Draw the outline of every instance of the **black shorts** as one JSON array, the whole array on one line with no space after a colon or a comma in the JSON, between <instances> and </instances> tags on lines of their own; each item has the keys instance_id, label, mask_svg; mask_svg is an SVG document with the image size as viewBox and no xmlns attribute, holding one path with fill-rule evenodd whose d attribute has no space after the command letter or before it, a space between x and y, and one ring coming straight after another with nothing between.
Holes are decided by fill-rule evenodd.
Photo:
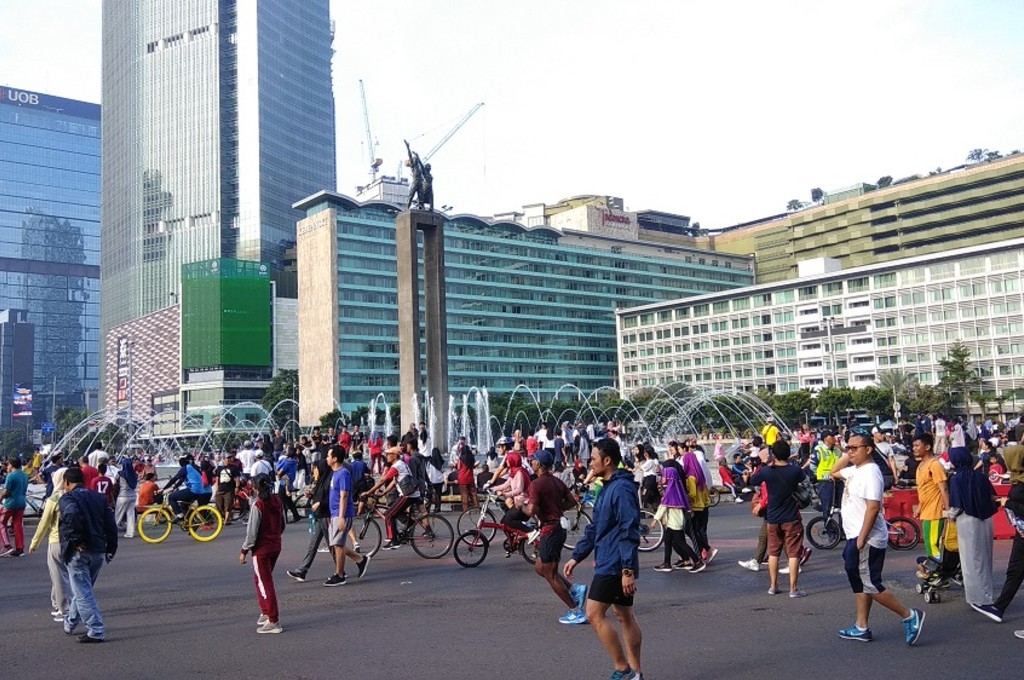
<instances>
[{"instance_id":1,"label":"black shorts","mask_svg":"<svg viewBox=\"0 0 1024 680\"><path fill-rule=\"evenodd\" d=\"M561 554L567 535L566 530L557 524L550 533L544 534L542 529L538 558L541 563L559 563Z\"/></svg>"},{"instance_id":2,"label":"black shorts","mask_svg":"<svg viewBox=\"0 0 1024 680\"><path fill-rule=\"evenodd\" d=\"M587 595L588 598L602 603L626 607L633 607L633 596L626 596L622 589L622 577L619 575L612 576L594 575L590 588Z\"/></svg>"}]
</instances>

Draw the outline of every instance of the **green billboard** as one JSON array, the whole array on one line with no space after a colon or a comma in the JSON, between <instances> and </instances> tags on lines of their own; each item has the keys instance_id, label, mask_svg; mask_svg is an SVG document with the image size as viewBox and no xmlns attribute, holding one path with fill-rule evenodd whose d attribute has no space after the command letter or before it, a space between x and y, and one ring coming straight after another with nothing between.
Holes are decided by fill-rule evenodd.
<instances>
[{"instance_id":1,"label":"green billboard","mask_svg":"<svg viewBox=\"0 0 1024 680\"><path fill-rule=\"evenodd\" d=\"M272 367L272 347L271 280L269 266L264 263L226 259L216 259L182 265L182 364L184 369L201 369L236 366L243 367Z\"/></svg>"}]
</instances>

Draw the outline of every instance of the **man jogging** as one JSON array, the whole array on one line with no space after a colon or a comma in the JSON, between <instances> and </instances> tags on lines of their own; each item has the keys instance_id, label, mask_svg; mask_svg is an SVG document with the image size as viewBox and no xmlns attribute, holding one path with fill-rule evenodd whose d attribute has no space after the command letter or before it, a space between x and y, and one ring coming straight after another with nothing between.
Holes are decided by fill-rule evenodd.
<instances>
[{"instance_id":1,"label":"man jogging","mask_svg":"<svg viewBox=\"0 0 1024 680\"><path fill-rule=\"evenodd\" d=\"M640 516L639 500L632 474L619 468L622 458L618 442L614 438L608 437L595 442L591 455L591 468L595 476L604 480L603 489L594 507L593 523L589 525L564 568L564 576L571 581L576 564L595 552L594 574L586 604L586 616L612 660L615 669L610 680L642 680L641 657L642 631L633 612L633 597L636 591ZM622 628L622 639L605 615L611 607Z\"/></svg>"},{"instance_id":2,"label":"man jogging","mask_svg":"<svg viewBox=\"0 0 1024 680\"><path fill-rule=\"evenodd\" d=\"M583 607L585 600L586 586L582 584L571 585L558 571L558 565L566 538L566 530L560 525L564 507L574 501L567 486L557 477L550 473L555 463L551 452L541 450L536 454L531 464L537 478L530 484L528 504L524 508L525 515L538 518L540 530L540 551L534 570L548 582L555 594L568 606L570 610L564 618L581 619L564 622L569 623L586 623L586 617Z\"/></svg>"}]
</instances>

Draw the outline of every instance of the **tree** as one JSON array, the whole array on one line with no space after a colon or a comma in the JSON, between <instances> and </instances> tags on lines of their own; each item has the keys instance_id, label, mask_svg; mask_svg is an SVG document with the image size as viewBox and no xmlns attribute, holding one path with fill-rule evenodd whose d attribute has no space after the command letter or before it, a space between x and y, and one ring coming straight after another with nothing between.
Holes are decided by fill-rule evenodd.
<instances>
[{"instance_id":1,"label":"tree","mask_svg":"<svg viewBox=\"0 0 1024 680\"><path fill-rule=\"evenodd\" d=\"M781 394L772 395L771 405L785 423L792 425L804 420L804 411L813 411L813 396L808 390L797 390Z\"/></svg>"},{"instance_id":2,"label":"tree","mask_svg":"<svg viewBox=\"0 0 1024 680\"><path fill-rule=\"evenodd\" d=\"M1005 404L1008 399L1005 393L1000 393L991 399L996 402L998 411L997 421L1002 422L1005 416Z\"/></svg>"},{"instance_id":3,"label":"tree","mask_svg":"<svg viewBox=\"0 0 1024 680\"><path fill-rule=\"evenodd\" d=\"M887 175L879 178L876 183L879 189L889 187L893 181L893 177Z\"/></svg>"},{"instance_id":4,"label":"tree","mask_svg":"<svg viewBox=\"0 0 1024 680\"><path fill-rule=\"evenodd\" d=\"M947 391L938 386L920 386L916 391L915 396L911 399L909 404L911 412L916 413L933 413L948 412L951 405L951 397Z\"/></svg>"},{"instance_id":5,"label":"tree","mask_svg":"<svg viewBox=\"0 0 1024 680\"><path fill-rule=\"evenodd\" d=\"M271 381L261 401L261 406L270 414L275 417L272 413L273 408L282 401L294 399L298 402L299 396L298 370L285 369L278 372ZM292 409L286 409L284 413L277 414L276 419L285 420L291 417Z\"/></svg>"},{"instance_id":6,"label":"tree","mask_svg":"<svg viewBox=\"0 0 1024 680\"><path fill-rule=\"evenodd\" d=\"M918 386L918 380L915 374L909 373L901 369L891 369L878 372L878 387L886 391L891 399L895 392L897 401L903 402L908 399L914 393Z\"/></svg>"},{"instance_id":7,"label":"tree","mask_svg":"<svg viewBox=\"0 0 1024 680\"><path fill-rule=\"evenodd\" d=\"M975 148L977 149L973 149L967 154L966 161L970 163L976 163L980 162L985 159L986 154L989 153L987 149Z\"/></svg>"},{"instance_id":8,"label":"tree","mask_svg":"<svg viewBox=\"0 0 1024 680\"><path fill-rule=\"evenodd\" d=\"M945 358L938 360L944 374L938 384L951 395L956 394L961 395L965 407L967 406L969 395L973 388L979 386L980 381L972 366L971 355L971 349L958 340L949 349Z\"/></svg>"},{"instance_id":9,"label":"tree","mask_svg":"<svg viewBox=\"0 0 1024 680\"><path fill-rule=\"evenodd\" d=\"M998 151L986 151L985 156L985 161L991 161L996 160L1002 157L1002 154Z\"/></svg>"},{"instance_id":10,"label":"tree","mask_svg":"<svg viewBox=\"0 0 1024 680\"><path fill-rule=\"evenodd\" d=\"M336 408L331 411L326 413L319 418L321 428L325 429L329 427L334 427L337 425L338 421L342 419L342 413Z\"/></svg>"},{"instance_id":11,"label":"tree","mask_svg":"<svg viewBox=\"0 0 1024 680\"><path fill-rule=\"evenodd\" d=\"M881 388L869 386L859 390L855 390L853 396L853 403L855 407L866 411L872 416L887 416L893 413L893 406L892 391Z\"/></svg>"},{"instance_id":12,"label":"tree","mask_svg":"<svg viewBox=\"0 0 1024 680\"><path fill-rule=\"evenodd\" d=\"M830 416L838 416L853 408L854 402L854 394L852 389L848 388L844 388L826 387L819 391L815 399L816 409Z\"/></svg>"},{"instance_id":13,"label":"tree","mask_svg":"<svg viewBox=\"0 0 1024 680\"><path fill-rule=\"evenodd\" d=\"M16 427L7 428L0 430L0 450L4 458L18 454L26 454L32 451L32 447L24 427L14 426Z\"/></svg>"},{"instance_id":14,"label":"tree","mask_svg":"<svg viewBox=\"0 0 1024 680\"><path fill-rule=\"evenodd\" d=\"M824 196L824 192L820 187L816 187L811 189L811 200L815 203L819 203L823 200Z\"/></svg>"},{"instance_id":15,"label":"tree","mask_svg":"<svg viewBox=\"0 0 1024 680\"><path fill-rule=\"evenodd\" d=\"M787 203L786 210L790 212L796 211L801 209L803 205L802 202L797 199L792 199Z\"/></svg>"}]
</instances>

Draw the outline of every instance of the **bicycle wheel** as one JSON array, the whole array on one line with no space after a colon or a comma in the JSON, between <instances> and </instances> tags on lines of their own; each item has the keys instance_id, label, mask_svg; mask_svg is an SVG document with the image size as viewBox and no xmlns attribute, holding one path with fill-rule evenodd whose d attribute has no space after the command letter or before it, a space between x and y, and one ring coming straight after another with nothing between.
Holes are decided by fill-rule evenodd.
<instances>
[{"instance_id":1,"label":"bicycle wheel","mask_svg":"<svg viewBox=\"0 0 1024 680\"><path fill-rule=\"evenodd\" d=\"M570 526L566 533L566 538L564 547L571 551L575 548L576 544L583 536L587 527L593 522L590 516L585 510L579 510L565 514L570 521Z\"/></svg>"},{"instance_id":2,"label":"bicycle wheel","mask_svg":"<svg viewBox=\"0 0 1024 680\"><path fill-rule=\"evenodd\" d=\"M718 505L721 499L721 494L720 490L716 487L710 487L709 490L709 507L714 507Z\"/></svg>"},{"instance_id":3,"label":"bicycle wheel","mask_svg":"<svg viewBox=\"0 0 1024 680\"><path fill-rule=\"evenodd\" d=\"M531 565L535 564L539 556L539 538L533 542L529 542L524 538L520 540L519 547L519 551L522 557Z\"/></svg>"},{"instance_id":4,"label":"bicycle wheel","mask_svg":"<svg viewBox=\"0 0 1024 680\"><path fill-rule=\"evenodd\" d=\"M838 523L835 519L831 518L827 519L821 516L817 516L809 521L806 528L806 534L809 541L814 547L823 550L827 550L835 548L840 542L842 538L842 533Z\"/></svg>"},{"instance_id":5,"label":"bicycle wheel","mask_svg":"<svg viewBox=\"0 0 1024 680\"><path fill-rule=\"evenodd\" d=\"M474 529L460 534L453 547L453 553L457 563L464 567L470 568L475 567L482 563L487 556L489 540L479 531Z\"/></svg>"},{"instance_id":6,"label":"bicycle wheel","mask_svg":"<svg viewBox=\"0 0 1024 680\"><path fill-rule=\"evenodd\" d=\"M203 505L195 508L186 514L185 521L188 532L197 542L208 542L214 540L220 533L223 527L223 518L213 505Z\"/></svg>"},{"instance_id":7,"label":"bicycle wheel","mask_svg":"<svg viewBox=\"0 0 1024 680\"><path fill-rule=\"evenodd\" d=\"M654 519L654 513L648 510L642 510L639 529L640 533L640 541L638 549L642 552L650 552L655 550L660 547L664 539L664 527L661 521Z\"/></svg>"},{"instance_id":8,"label":"bicycle wheel","mask_svg":"<svg viewBox=\"0 0 1024 680\"><path fill-rule=\"evenodd\" d=\"M474 508L470 508L461 513L457 521L456 529L460 535L469 531L477 529L481 513L481 508L478 507ZM496 529L492 527L480 529L489 542L495 537ZM496 519L492 511L489 508L484 514L484 521L492 524L496 523Z\"/></svg>"},{"instance_id":9,"label":"bicycle wheel","mask_svg":"<svg viewBox=\"0 0 1024 680\"><path fill-rule=\"evenodd\" d=\"M910 550L916 547L920 542L920 530L917 524L911 519L904 517L894 517L888 524L888 545L896 550Z\"/></svg>"},{"instance_id":10,"label":"bicycle wheel","mask_svg":"<svg viewBox=\"0 0 1024 680\"><path fill-rule=\"evenodd\" d=\"M357 536L360 547L359 552L373 557L379 551L382 544L382 531L380 526L374 518L370 517L365 517L360 524L357 518Z\"/></svg>"},{"instance_id":11,"label":"bicycle wheel","mask_svg":"<svg viewBox=\"0 0 1024 680\"><path fill-rule=\"evenodd\" d=\"M439 514L429 513L415 519L413 526L409 529L410 533L409 541L414 551L423 558L430 559L438 559L447 554L454 544L454 532L449 522Z\"/></svg>"},{"instance_id":12,"label":"bicycle wheel","mask_svg":"<svg viewBox=\"0 0 1024 680\"><path fill-rule=\"evenodd\" d=\"M149 508L138 517L137 524L138 534L143 541L152 544L160 543L166 539L172 530L172 517L161 506Z\"/></svg>"}]
</instances>

